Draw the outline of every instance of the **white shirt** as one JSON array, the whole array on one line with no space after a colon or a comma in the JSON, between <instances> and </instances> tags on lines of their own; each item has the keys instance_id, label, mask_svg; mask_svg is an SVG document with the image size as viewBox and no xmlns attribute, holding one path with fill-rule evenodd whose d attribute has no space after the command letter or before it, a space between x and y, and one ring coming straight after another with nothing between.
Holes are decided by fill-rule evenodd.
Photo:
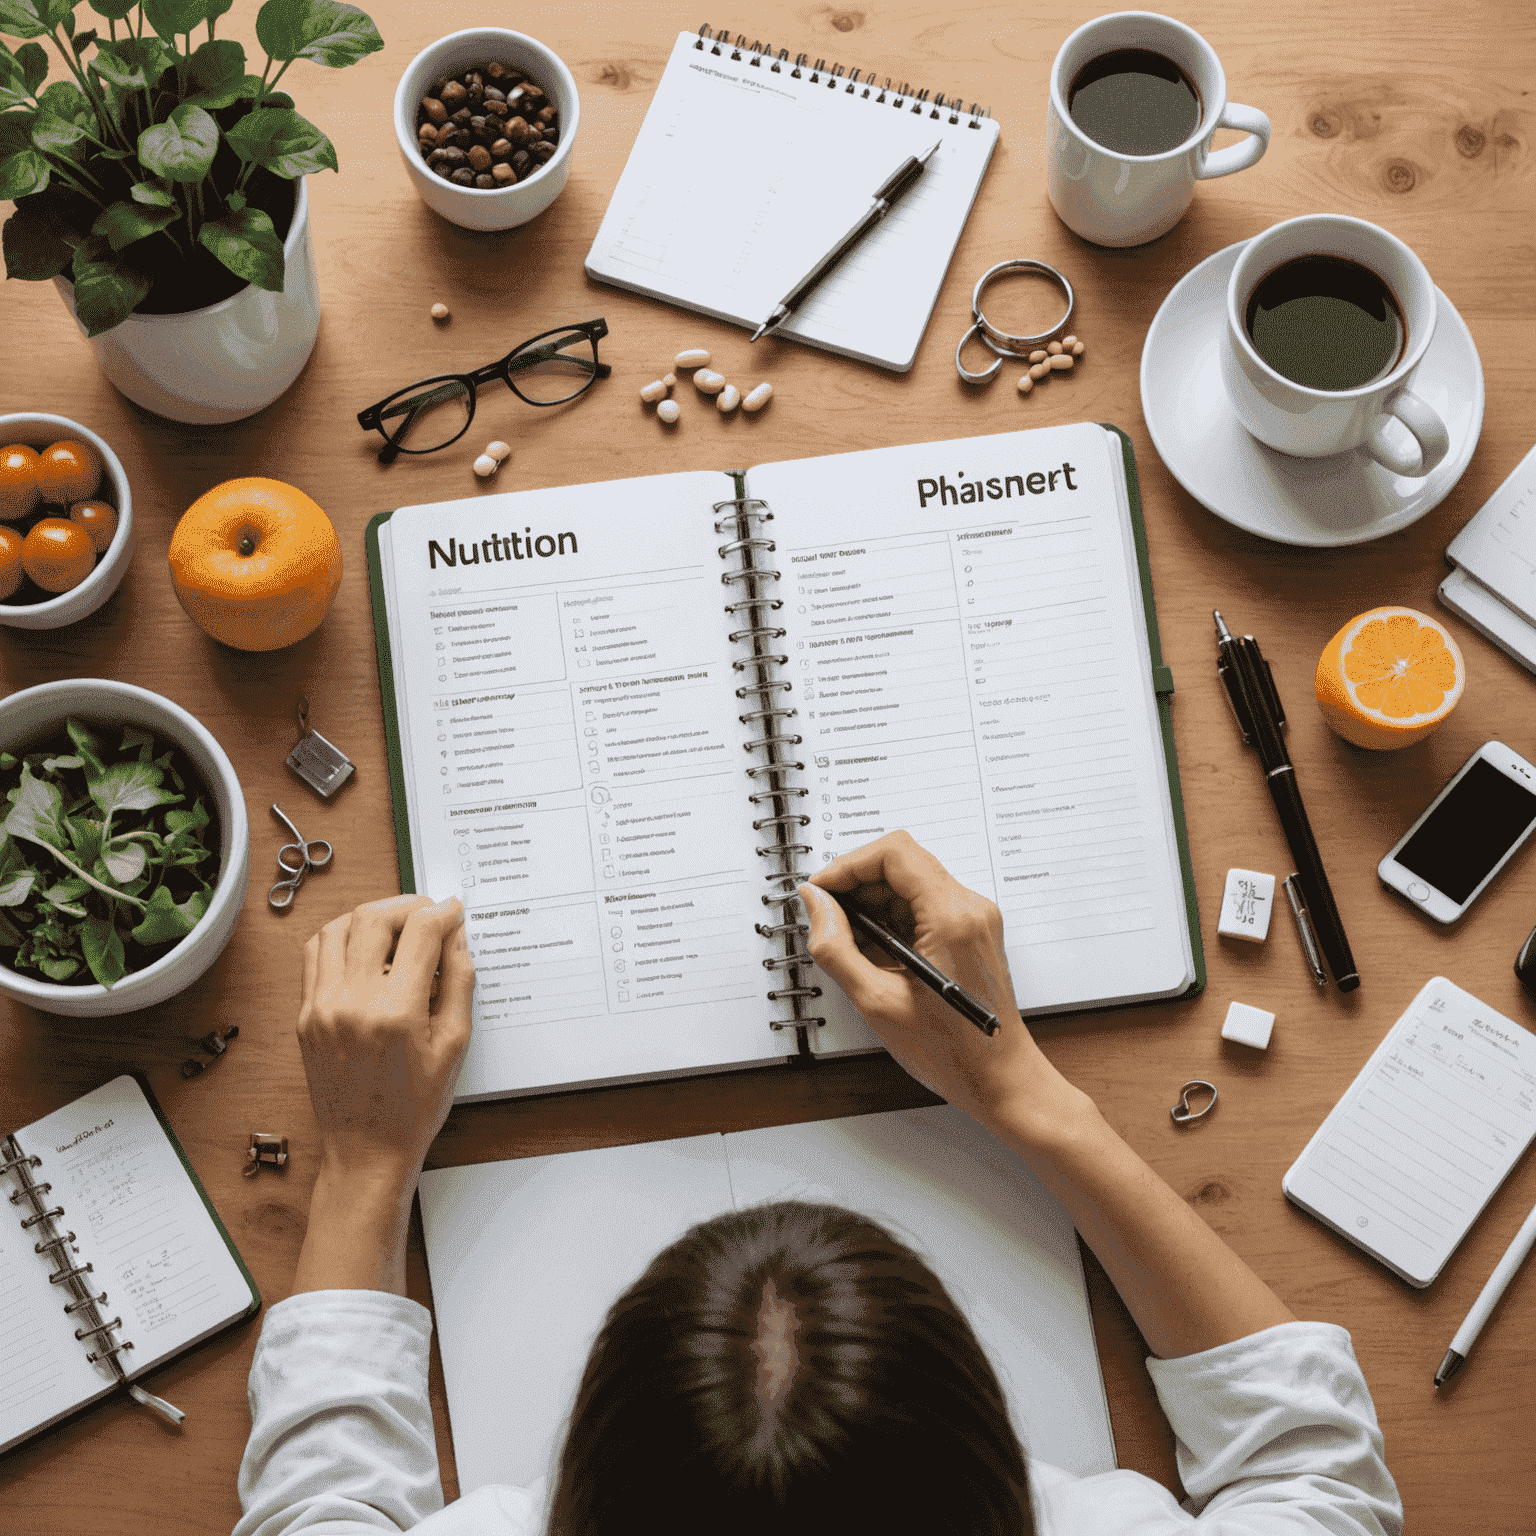
<instances>
[{"instance_id":1,"label":"white shirt","mask_svg":"<svg viewBox=\"0 0 1536 1536\"><path fill-rule=\"evenodd\" d=\"M1081 1478L1037 1461L1029 1462L1039 1536L1302 1536L1397 1536L1404 1520L1400 1498L1387 1467L1374 1407L1345 1330L1333 1324L1295 1321L1192 1356L1147 1362L1160 1402L1177 1437L1178 1465L1188 1497L1182 1505L1158 1483L1127 1469ZM416 1302L376 1290L301 1293L269 1309L248 1382L253 1427L238 1479L243 1515L234 1536L352 1536L410 1530L421 1536L540 1536L547 1515L545 1487L484 1486L444 1508L427 1387L431 1316Z\"/></svg>"}]
</instances>

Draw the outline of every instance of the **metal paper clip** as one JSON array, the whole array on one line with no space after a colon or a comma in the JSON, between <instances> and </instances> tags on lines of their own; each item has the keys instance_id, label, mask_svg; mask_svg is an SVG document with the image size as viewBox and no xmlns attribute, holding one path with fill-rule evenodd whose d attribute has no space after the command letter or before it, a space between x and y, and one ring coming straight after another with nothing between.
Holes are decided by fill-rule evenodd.
<instances>
[{"instance_id":1,"label":"metal paper clip","mask_svg":"<svg viewBox=\"0 0 1536 1536\"><path fill-rule=\"evenodd\" d=\"M286 760L288 767L324 798L330 798L354 772L355 766L347 756L308 723L308 698L301 695L297 702L296 711L300 740Z\"/></svg>"},{"instance_id":2,"label":"metal paper clip","mask_svg":"<svg viewBox=\"0 0 1536 1536\"><path fill-rule=\"evenodd\" d=\"M1215 1085L1205 1080L1192 1080L1183 1085L1179 1102L1171 1108L1170 1113L1176 1124L1183 1125L1202 1118L1214 1108L1218 1095ZM1211 1096L1209 1102L1199 1109L1191 1109L1189 1100L1191 1091L1207 1090Z\"/></svg>"},{"instance_id":3,"label":"metal paper clip","mask_svg":"<svg viewBox=\"0 0 1536 1536\"><path fill-rule=\"evenodd\" d=\"M293 835L294 841L281 847L278 853L279 868L289 877L276 883L269 889L269 902L275 909L284 910L291 906L298 889L309 870L327 867L333 856L332 845L326 840L306 840L293 823L274 802L271 808Z\"/></svg>"}]
</instances>

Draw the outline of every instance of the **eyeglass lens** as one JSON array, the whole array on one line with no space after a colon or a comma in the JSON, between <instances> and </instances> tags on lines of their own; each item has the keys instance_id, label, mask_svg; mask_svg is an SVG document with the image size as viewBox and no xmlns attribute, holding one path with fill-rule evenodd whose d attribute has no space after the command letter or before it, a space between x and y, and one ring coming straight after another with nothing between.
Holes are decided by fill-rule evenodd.
<instances>
[{"instance_id":1,"label":"eyeglass lens","mask_svg":"<svg viewBox=\"0 0 1536 1536\"><path fill-rule=\"evenodd\" d=\"M536 404L554 404L574 397L590 385L597 374L597 343L585 333L574 331L542 338L523 347L507 361L508 376L514 390L526 400Z\"/></svg>"},{"instance_id":2,"label":"eyeglass lens","mask_svg":"<svg viewBox=\"0 0 1536 1536\"><path fill-rule=\"evenodd\" d=\"M426 452L442 447L456 439L465 429L470 419L472 397L471 388L463 379L450 377L424 381L390 400L380 410L381 424L392 442L403 451Z\"/></svg>"}]
</instances>

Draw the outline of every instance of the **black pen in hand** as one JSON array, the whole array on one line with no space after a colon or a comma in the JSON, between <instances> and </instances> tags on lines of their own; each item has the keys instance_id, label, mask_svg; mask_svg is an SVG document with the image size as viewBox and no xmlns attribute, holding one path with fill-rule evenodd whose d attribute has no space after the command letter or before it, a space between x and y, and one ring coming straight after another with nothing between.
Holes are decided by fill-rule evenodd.
<instances>
[{"instance_id":1,"label":"black pen in hand","mask_svg":"<svg viewBox=\"0 0 1536 1536\"><path fill-rule=\"evenodd\" d=\"M997 1015L955 981L904 942L888 928L843 898L817 887L839 903L855 932L861 934L903 964L918 980L989 1036L995 1034L1001 1025Z\"/></svg>"}]
</instances>

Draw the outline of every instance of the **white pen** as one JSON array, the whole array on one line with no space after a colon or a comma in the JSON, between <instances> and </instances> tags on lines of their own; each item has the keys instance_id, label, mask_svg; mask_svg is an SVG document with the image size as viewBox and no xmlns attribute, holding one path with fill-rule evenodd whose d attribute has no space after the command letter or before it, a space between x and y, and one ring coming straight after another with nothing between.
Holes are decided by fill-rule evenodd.
<instances>
[{"instance_id":1,"label":"white pen","mask_svg":"<svg viewBox=\"0 0 1536 1536\"><path fill-rule=\"evenodd\" d=\"M1513 1277L1536 1243L1536 1209L1534 1207L1491 1275L1454 1337L1435 1374L1434 1384L1437 1389L1460 1369L1489 1316Z\"/></svg>"}]
</instances>

